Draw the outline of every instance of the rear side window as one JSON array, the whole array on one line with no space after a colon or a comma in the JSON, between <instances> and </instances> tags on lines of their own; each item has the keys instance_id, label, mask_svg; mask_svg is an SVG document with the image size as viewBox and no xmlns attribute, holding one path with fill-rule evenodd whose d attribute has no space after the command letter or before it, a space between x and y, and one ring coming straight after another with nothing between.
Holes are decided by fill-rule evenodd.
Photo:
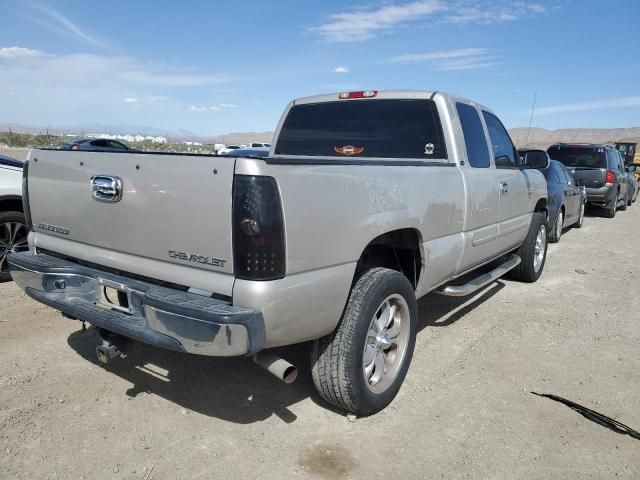
<instances>
[{"instance_id":1,"label":"rear side window","mask_svg":"<svg viewBox=\"0 0 640 480\"><path fill-rule=\"evenodd\" d=\"M490 166L490 160L488 147L483 127L478 112L473 106L462 103L456 103L456 107L463 131L468 161L472 167L481 168L486 168Z\"/></svg>"},{"instance_id":2,"label":"rear side window","mask_svg":"<svg viewBox=\"0 0 640 480\"><path fill-rule=\"evenodd\" d=\"M547 151L551 159L559 161L568 167L587 168L607 168L607 161L604 148L600 147L575 147L558 145L550 147Z\"/></svg>"},{"instance_id":3,"label":"rear side window","mask_svg":"<svg viewBox=\"0 0 640 480\"><path fill-rule=\"evenodd\" d=\"M483 115L487 126L493 149L495 164L496 168L513 168L518 167L516 151L514 146L506 130L498 118L489 112L483 111Z\"/></svg>"},{"instance_id":4,"label":"rear side window","mask_svg":"<svg viewBox=\"0 0 640 480\"><path fill-rule=\"evenodd\" d=\"M607 154L609 162L609 166L608 168L612 170L620 170L620 156L617 150L611 149L607 149Z\"/></svg>"},{"instance_id":5,"label":"rear side window","mask_svg":"<svg viewBox=\"0 0 640 480\"><path fill-rule=\"evenodd\" d=\"M370 100L350 100L296 105L291 108L284 122L276 145L275 154L282 155L355 157L429 159L446 159L446 152L441 124L435 103L430 100L368 99Z\"/></svg>"},{"instance_id":6,"label":"rear side window","mask_svg":"<svg viewBox=\"0 0 640 480\"><path fill-rule=\"evenodd\" d=\"M112 141L108 141L108 146L112 148L121 149L126 149L126 147L122 144L118 142Z\"/></svg>"},{"instance_id":7,"label":"rear side window","mask_svg":"<svg viewBox=\"0 0 640 480\"><path fill-rule=\"evenodd\" d=\"M564 165L562 165L561 168L564 174L564 176L566 179L567 184L574 185L575 183L574 179L572 175Z\"/></svg>"},{"instance_id":8,"label":"rear side window","mask_svg":"<svg viewBox=\"0 0 640 480\"><path fill-rule=\"evenodd\" d=\"M569 183L569 181L568 172L565 172L564 168L560 165L556 164L555 166L559 181L558 183L565 184Z\"/></svg>"}]
</instances>

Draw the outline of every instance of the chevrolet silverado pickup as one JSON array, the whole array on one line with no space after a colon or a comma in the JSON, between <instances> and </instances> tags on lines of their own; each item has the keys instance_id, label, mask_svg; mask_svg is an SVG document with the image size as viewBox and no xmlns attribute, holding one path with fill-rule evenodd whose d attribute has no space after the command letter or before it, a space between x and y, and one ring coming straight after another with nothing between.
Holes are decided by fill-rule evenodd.
<instances>
[{"instance_id":1,"label":"chevrolet silverado pickup","mask_svg":"<svg viewBox=\"0 0 640 480\"><path fill-rule=\"evenodd\" d=\"M544 267L547 248L547 187L539 168L548 166L546 152L531 150L521 160L503 124L488 108L466 99L436 91L377 91L369 90L300 98L287 105L268 155L245 157L154 153L32 150L24 169L24 203L30 230L29 251L8 256L14 280L30 297L61 311L65 316L95 325L104 341L96 350L103 363L120 354L119 341L131 339L174 351L213 356L252 356L256 362L285 381L293 381L296 367L273 353L273 347L310 342L312 378L322 398L342 409L366 416L387 407L399 391L412 359L418 324L417 299L431 292L464 297L507 274L523 282L536 282Z\"/></svg>"}]
</instances>

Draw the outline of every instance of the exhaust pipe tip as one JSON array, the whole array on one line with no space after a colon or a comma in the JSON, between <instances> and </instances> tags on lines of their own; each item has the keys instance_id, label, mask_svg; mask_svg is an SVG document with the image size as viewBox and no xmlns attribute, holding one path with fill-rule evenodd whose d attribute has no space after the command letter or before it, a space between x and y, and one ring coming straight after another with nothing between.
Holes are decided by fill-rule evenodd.
<instances>
[{"instance_id":1,"label":"exhaust pipe tip","mask_svg":"<svg viewBox=\"0 0 640 480\"><path fill-rule=\"evenodd\" d=\"M292 365L290 365L290 366L286 368L283 376L282 381L286 384L290 384L294 382L297 378L298 372L296 367Z\"/></svg>"},{"instance_id":2,"label":"exhaust pipe tip","mask_svg":"<svg viewBox=\"0 0 640 480\"><path fill-rule=\"evenodd\" d=\"M253 361L280 380L286 384L292 384L297 378L298 372L296 367L284 359L278 356L270 350L265 350L253 355Z\"/></svg>"}]
</instances>

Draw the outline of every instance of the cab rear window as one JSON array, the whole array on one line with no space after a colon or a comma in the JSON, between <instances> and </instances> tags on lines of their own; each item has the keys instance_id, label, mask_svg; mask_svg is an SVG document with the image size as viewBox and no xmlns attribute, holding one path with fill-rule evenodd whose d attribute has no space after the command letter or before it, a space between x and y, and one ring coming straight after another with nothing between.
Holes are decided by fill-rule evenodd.
<instances>
[{"instance_id":1,"label":"cab rear window","mask_svg":"<svg viewBox=\"0 0 640 480\"><path fill-rule=\"evenodd\" d=\"M417 99L369 99L367 100L352 100L296 105L292 107L283 124L275 150L276 155L389 158L414 159L446 159L446 151L441 124L435 103L431 100Z\"/></svg>"}]
</instances>

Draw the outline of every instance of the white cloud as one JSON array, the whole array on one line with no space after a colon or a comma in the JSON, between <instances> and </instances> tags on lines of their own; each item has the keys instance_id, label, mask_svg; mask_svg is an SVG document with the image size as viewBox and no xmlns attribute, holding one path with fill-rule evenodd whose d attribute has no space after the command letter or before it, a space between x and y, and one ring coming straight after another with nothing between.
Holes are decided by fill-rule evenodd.
<instances>
[{"instance_id":1,"label":"white cloud","mask_svg":"<svg viewBox=\"0 0 640 480\"><path fill-rule=\"evenodd\" d=\"M499 64L499 58L494 54L493 50L485 48L467 48L452 50L404 54L387 59L387 63L398 64L410 64L425 63L435 70L465 70L485 68Z\"/></svg>"},{"instance_id":2,"label":"white cloud","mask_svg":"<svg viewBox=\"0 0 640 480\"><path fill-rule=\"evenodd\" d=\"M33 57L44 56L45 54L38 50L21 47L2 47L0 50L0 58L4 57L5 58L28 57Z\"/></svg>"},{"instance_id":3,"label":"white cloud","mask_svg":"<svg viewBox=\"0 0 640 480\"><path fill-rule=\"evenodd\" d=\"M333 42L355 42L367 40L373 38L378 32L388 30L405 23L422 19L442 9L439 1L432 0L418 1L396 5L384 5L374 10L337 13L330 15L328 22L310 30L319 34L323 39Z\"/></svg>"},{"instance_id":4,"label":"white cloud","mask_svg":"<svg viewBox=\"0 0 640 480\"><path fill-rule=\"evenodd\" d=\"M225 110L230 109L238 108L238 106L234 104L222 103L221 104L208 106L192 106L188 109L193 112L201 112L216 111L216 112Z\"/></svg>"},{"instance_id":5,"label":"white cloud","mask_svg":"<svg viewBox=\"0 0 640 480\"><path fill-rule=\"evenodd\" d=\"M376 8L364 8L329 15L328 21L309 30L327 41L340 43L365 41L374 38L380 33L388 32L407 25L426 22L463 24L468 23L499 23L517 20L526 16L544 13L546 8L540 4L528 4L523 1L514 2L507 0L458 0L454 1L436 0L420 0L403 3L388 3Z\"/></svg>"},{"instance_id":6,"label":"white cloud","mask_svg":"<svg viewBox=\"0 0 640 480\"><path fill-rule=\"evenodd\" d=\"M99 54L65 54L49 55L45 52L35 53L22 46L0 46L0 91L2 98L0 113L0 121L27 123L68 125L100 120L114 122L130 122L135 118L140 122L161 122L165 119L179 118L180 114L188 117L185 104L179 101L182 87L189 87L190 92L208 89L211 85L224 84L230 76L214 72L200 72L188 67L179 68L153 62L143 62L131 57ZM13 96L6 95L6 92L16 92Z\"/></svg>"},{"instance_id":7,"label":"white cloud","mask_svg":"<svg viewBox=\"0 0 640 480\"><path fill-rule=\"evenodd\" d=\"M568 113L572 112L619 108L640 107L640 96L634 96L632 97L627 97L578 103L563 104L554 106L538 108L535 109L535 115L544 115L562 113Z\"/></svg>"},{"instance_id":8,"label":"white cloud","mask_svg":"<svg viewBox=\"0 0 640 480\"><path fill-rule=\"evenodd\" d=\"M500 23L512 21L531 15L542 14L546 12L544 5L538 4L530 4L521 1L512 3L506 2L481 2L475 3L463 2L459 2L456 8L451 8L446 15L444 20L450 23L457 24L477 23L482 24Z\"/></svg>"},{"instance_id":9,"label":"white cloud","mask_svg":"<svg viewBox=\"0 0 640 480\"><path fill-rule=\"evenodd\" d=\"M485 48L467 48L465 49L461 49L445 51L439 51L423 53L416 53L399 55L388 59L388 63L421 63L442 60L448 60L472 56L485 55L491 51Z\"/></svg>"},{"instance_id":10,"label":"white cloud","mask_svg":"<svg viewBox=\"0 0 640 480\"><path fill-rule=\"evenodd\" d=\"M98 47L105 48L104 43L83 31L73 22L67 17L52 7L44 4L32 4L33 9L40 13L39 18L32 15L25 15L25 17L30 19L46 28L72 36Z\"/></svg>"},{"instance_id":11,"label":"white cloud","mask_svg":"<svg viewBox=\"0 0 640 480\"><path fill-rule=\"evenodd\" d=\"M338 73L349 73L349 69L347 67L343 66L339 66L335 68L334 68L333 72Z\"/></svg>"}]
</instances>

